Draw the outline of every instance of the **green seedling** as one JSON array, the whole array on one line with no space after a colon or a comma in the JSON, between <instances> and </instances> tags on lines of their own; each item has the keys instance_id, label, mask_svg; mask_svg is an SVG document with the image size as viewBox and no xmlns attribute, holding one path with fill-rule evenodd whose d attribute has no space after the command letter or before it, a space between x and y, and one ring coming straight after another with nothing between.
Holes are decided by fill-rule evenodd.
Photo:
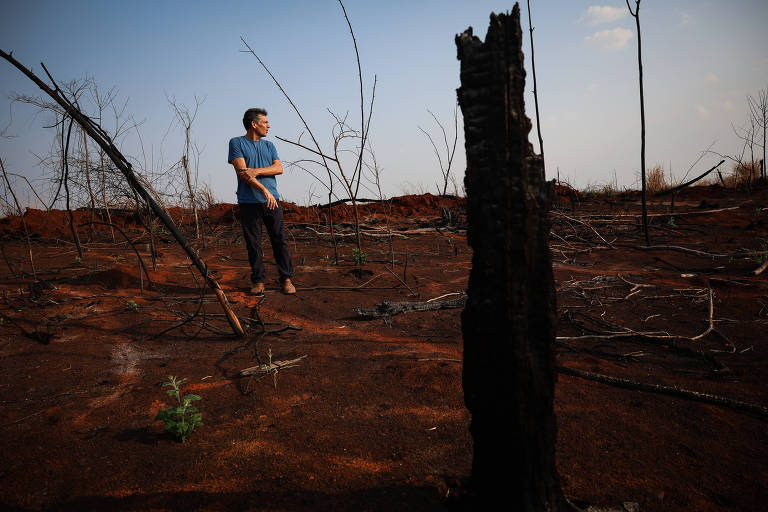
<instances>
[{"instance_id":1,"label":"green seedling","mask_svg":"<svg viewBox=\"0 0 768 512\"><path fill-rule=\"evenodd\" d=\"M82 258L78 256L76 256L74 262L75 260L75 264L79 264L78 265L82 263Z\"/></svg>"},{"instance_id":2,"label":"green seedling","mask_svg":"<svg viewBox=\"0 0 768 512\"><path fill-rule=\"evenodd\" d=\"M667 223L667 227L672 228L673 228L676 226L674 217L670 216Z\"/></svg>"},{"instance_id":3,"label":"green seedling","mask_svg":"<svg viewBox=\"0 0 768 512\"><path fill-rule=\"evenodd\" d=\"M203 426L202 416L198 409L191 405L192 402L202 400L200 396L193 394L182 394L180 389L182 384L188 379L184 378L177 380L175 376L169 376L168 382L163 382L163 387L171 386L167 393L170 397L175 398L178 406L160 410L156 416L155 420L164 422L166 431L173 435L177 440L183 443L187 440L196 427Z\"/></svg>"},{"instance_id":4,"label":"green seedling","mask_svg":"<svg viewBox=\"0 0 768 512\"><path fill-rule=\"evenodd\" d=\"M354 248L352 253L354 261L356 265L361 266L368 262L368 258L367 253L363 252L359 248Z\"/></svg>"},{"instance_id":5,"label":"green seedling","mask_svg":"<svg viewBox=\"0 0 768 512\"><path fill-rule=\"evenodd\" d=\"M126 302L126 309L127 309L134 312L138 312L139 308L139 306L134 300L130 300Z\"/></svg>"}]
</instances>

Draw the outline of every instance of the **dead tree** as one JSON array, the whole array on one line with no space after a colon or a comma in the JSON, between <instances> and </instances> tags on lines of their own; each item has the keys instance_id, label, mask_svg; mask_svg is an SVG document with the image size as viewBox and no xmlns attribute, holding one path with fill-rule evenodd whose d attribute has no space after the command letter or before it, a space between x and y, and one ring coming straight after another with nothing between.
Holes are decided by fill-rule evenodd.
<instances>
[{"instance_id":1,"label":"dead tree","mask_svg":"<svg viewBox=\"0 0 768 512\"><path fill-rule=\"evenodd\" d=\"M628 0L625 0L630 13L635 19L636 23L637 35L639 79L639 87L641 122L641 192L642 214L642 221L646 245L650 245L648 227L647 213L646 190L645 137L645 119L644 100L643 77L640 24L639 11L641 0L635 0L635 11L633 12Z\"/></svg>"},{"instance_id":2,"label":"dead tree","mask_svg":"<svg viewBox=\"0 0 768 512\"><path fill-rule=\"evenodd\" d=\"M195 237L200 240L201 236L196 196L197 180L197 166L195 165L194 185L192 175L190 169L190 155L192 147L191 136L191 130L200 106L205 100L195 96L195 103L194 108L190 108L176 101L175 98L167 98L169 105L173 111L177 120L184 132L184 149L180 161L185 173L186 183L190 199L195 225Z\"/></svg>"},{"instance_id":3,"label":"dead tree","mask_svg":"<svg viewBox=\"0 0 768 512\"><path fill-rule=\"evenodd\" d=\"M34 280L37 281L36 271L35 269L31 244L30 235L25 218L25 214L12 187L4 166L2 159L0 157L0 166L7 191L11 194L23 227L28 250L29 259L33 277Z\"/></svg>"},{"instance_id":4,"label":"dead tree","mask_svg":"<svg viewBox=\"0 0 768 512\"><path fill-rule=\"evenodd\" d=\"M762 181L766 180L765 168L766 152L766 142L768 126L768 85L765 89L758 91L757 98L748 96L749 114L762 133L762 159L760 165L760 174L759 176ZM754 158L753 160L753 168L754 166Z\"/></svg>"},{"instance_id":5,"label":"dead tree","mask_svg":"<svg viewBox=\"0 0 768 512\"><path fill-rule=\"evenodd\" d=\"M466 406L471 413L470 429L474 444L470 499L477 501L476 510L492 510L494 503L503 503L505 509L522 511L563 510L564 501L555 464L556 422L553 409L555 378L554 364L555 290L547 240L549 232L548 208L549 202L542 161L527 140L532 125L524 110L525 77L519 4L515 5L511 14L492 15L485 43L474 37L471 28L455 38L462 72L458 99L463 113L467 162L465 181L467 195L468 239L473 251L467 304L461 316L464 345L463 386Z\"/></svg>"},{"instance_id":6,"label":"dead tree","mask_svg":"<svg viewBox=\"0 0 768 512\"><path fill-rule=\"evenodd\" d=\"M94 81L89 90L91 100L98 112L96 119L98 125L103 126L104 122L103 115L106 108L111 107L115 116L115 129L112 136L113 140L118 139L124 131L125 121L120 120L127 104L123 104L121 109L117 108L115 101L117 94L117 90L114 86L105 93L101 92ZM107 176L105 164L105 154L103 149L99 147L98 151L99 159L99 169L101 181L101 199L109 226L113 243L116 242L107 195Z\"/></svg>"},{"instance_id":7,"label":"dead tree","mask_svg":"<svg viewBox=\"0 0 768 512\"><path fill-rule=\"evenodd\" d=\"M435 114L428 109L427 112L431 115L442 132L446 151L445 158L446 160L444 164L439 150L430 133L419 126L419 130L427 137L432 146L438 162L443 179L442 187L438 186L438 193L444 197L447 193L447 186L451 176L451 169L457 144L458 134L458 106L455 106L453 115L454 125L454 135L452 147L450 146L445 128Z\"/></svg>"},{"instance_id":8,"label":"dead tree","mask_svg":"<svg viewBox=\"0 0 768 512\"><path fill-rule=\"evenodd\" d=\"M74 222L74 218L70 203L69 174L69 164L68 153L72 128L74 119L70 118L69 120L65 144L64 139L64 124L67 118L62 116L61 133L61 150L63 155L62 162L62 178L65 190L65 205L68 215L70 230L78 252L78 256L82 261L83 255L83 251Z\"/></svg>"},{"instance_id":9,"label":"dead tree","mask_svg":"<svg viewBox=\"0 0 768 512\"><path fill-rule=\"evenodd\" d=\"M539 112L538 92L535 65L535 58L533 38L533 34L534 28L532 24L530 8L530 0L527 0L527 7L529 26L529 31L531 47L531 63L533 83L533 90L537 127L537 132L539 143L540 154L544 166L544 157L543 140L541 130L541 122Z\"/></svg>"}]
</instances>

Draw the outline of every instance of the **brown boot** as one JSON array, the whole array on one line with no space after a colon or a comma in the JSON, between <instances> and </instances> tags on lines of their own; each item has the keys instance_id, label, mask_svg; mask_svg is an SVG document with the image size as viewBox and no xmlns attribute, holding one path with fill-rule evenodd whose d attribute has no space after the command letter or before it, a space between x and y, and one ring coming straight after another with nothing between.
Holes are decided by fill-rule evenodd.
<instances>
[{"instance_id":1,"label":"brown boot","mask_svg":"<svg viewBox=\"0 0 768 512\"><path fill-rule=\"evenodd\" d=\"M291 295L296 293L296 289L294 285L292 283L290 279L285 279L281 284L281 292L285 294Z\"/></svg>"},{"instance_id":2,"label":"brown boot","mask_svg":"<svg viewBox=\"0 0 768 512\"><path fill-rule=\"evenodd\" d=\"M260 282L255 284L251 287L250 292L253 295L263 295L265 290L265 284L262 282Z\"/></svg>"}]
</instances>

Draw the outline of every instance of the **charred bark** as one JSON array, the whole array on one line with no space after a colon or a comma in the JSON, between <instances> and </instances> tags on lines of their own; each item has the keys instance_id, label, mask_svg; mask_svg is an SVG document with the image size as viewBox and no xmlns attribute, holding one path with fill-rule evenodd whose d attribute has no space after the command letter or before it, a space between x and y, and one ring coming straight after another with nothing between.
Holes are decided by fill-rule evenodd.
<instances>
[{"instance_id":1,"label":"charred bark","mask_svg":"<svg viewBox=\"0 0 768 512\"><path fill-rule=\"evenodd\" d=\"M464 345L463 386L466 404L472 415L470 428L474 444L470 498L481 506L503 502L505 509L525 511L562 510L564 501L555 465L556 422L553 410L555 378L553 349L555 332L555 294L551 262L547 245L549 200L541 156L534 154L528 136L532 124L525 114L523 97L525 82L519 8L516 4L511 14L492 15L485 43L473 36L471 28L456 37L461 70L461 86L457 93L464 117L467 163L465 183L467 193L468 239L473 251L467 304L461 316Z\"/></svg>"}]
</instances>

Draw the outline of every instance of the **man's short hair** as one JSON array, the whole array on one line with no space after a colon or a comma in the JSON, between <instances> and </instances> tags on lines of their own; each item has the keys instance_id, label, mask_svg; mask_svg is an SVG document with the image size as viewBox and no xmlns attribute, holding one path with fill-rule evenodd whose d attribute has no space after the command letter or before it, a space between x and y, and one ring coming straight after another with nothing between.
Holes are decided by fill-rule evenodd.
<instances>
[{"instance_id":1,"label":"man's short hair","mask_svg":"<svg viewBox=\"0 0 768 512\"><path fill-rule=\"evenodd\" d=\"M251 123L254 121L258 122L258 117L262 116L266 117L268 115L266 110L261 108L251 108L246 110L243 117L243 124L246 131L251 127Z\"/></svg>"}]
</instances>

